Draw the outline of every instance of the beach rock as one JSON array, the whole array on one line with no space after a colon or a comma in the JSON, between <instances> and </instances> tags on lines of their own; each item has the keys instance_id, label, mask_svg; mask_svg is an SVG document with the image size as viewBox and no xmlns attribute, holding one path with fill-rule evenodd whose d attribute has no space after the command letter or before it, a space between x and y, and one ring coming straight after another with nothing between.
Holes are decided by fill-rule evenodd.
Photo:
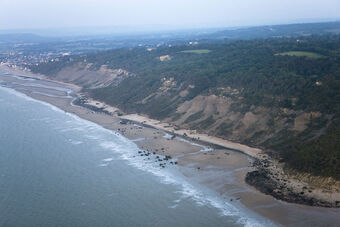
<instances>
[{"instance_id":1,"label":"beach rock","mask_svg":"<svg viewBox=\"0 0 340 227\"><path fill-rule=\"evenodd\" d=\"M304 204L305 205L325 207L340 207L340 204L332 203L326 201L322 201L311 197L302 191L297 191L289 187L286 183L282 183L271 176L271 172L267 169L262 167L258 167L257 170L247 173L245 180L248 184L253 186L257 189L263 193L271 195L275 198L281 200L292 203Z\"/></svg>"},{"instance_id":2,"label":"beach rock","mask_svg":"<svg viewBox=\"0 0 340 227\"><path fill-rule=\"evenodd\" d=\"M124 119L121 119L120 122L120 124L125 125L129 122L128 121Z\"/></svg>"}]
</instances>

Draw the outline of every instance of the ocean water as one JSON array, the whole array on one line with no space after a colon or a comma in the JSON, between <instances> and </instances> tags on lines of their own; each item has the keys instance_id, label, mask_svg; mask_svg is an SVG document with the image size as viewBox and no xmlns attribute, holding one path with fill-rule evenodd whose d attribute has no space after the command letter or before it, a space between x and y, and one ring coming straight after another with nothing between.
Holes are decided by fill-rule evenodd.
<instances>
[{"instance_id":1,"label":"ocean water","mask_svg":"<svg viewBox=\"0 0 340 227\"><path fill-rule=\"evenodd\" d=\"M188 182L178 174L177 167L162 169L152 160L146 161L137 155L139 149L135 144L115 132L111 131L67 113L48 104L34 100L11 89L0 87L0 226L256 226L269 225L269 222L255 215L251 212L228 203L211 193Z\"/></svg>"}]
</instances>

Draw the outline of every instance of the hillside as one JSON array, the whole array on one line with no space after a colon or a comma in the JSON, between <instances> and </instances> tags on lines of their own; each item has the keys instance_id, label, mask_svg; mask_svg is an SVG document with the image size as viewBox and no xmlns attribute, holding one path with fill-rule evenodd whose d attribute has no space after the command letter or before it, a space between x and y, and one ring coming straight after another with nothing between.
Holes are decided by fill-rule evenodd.
<instances>
[{"instance_id":1,"label":"hillside","mask_svg":"<svg viewBox=\"0 0 340 227\"><path fill-rule=\"evenodd\" d=\"M230 29L219 31L210 36L213 38L222 38L235 39L237 40L242 39L246 40L255 39L271 38L278 37L296 37L316 35L339 34L340 32L340 21L334 22L312 23L289 24L283 25L271 25L261 26Z\"/></svg>"},{"instance_id":2,"label":"hillside","mask_svg":"<svg viewBox=\"0 0 340 227\"><path fill-rule=\"evenodd\" d=\"M39 36L34 34L26 33L17 33L15 34L0 34L0 43L26 43L30 42L31 43L43 42L54 41L55 39L48 38Z\"/></svg>"},{"instance_id":3,"label":"hillside","mask_svg":"<svg viewBox=\"0 0 340 227\"><path fill-rule=\"evenodd\" d=\"M266 149L275 157L286 163L288 167L316 175L331 176L340 180L340 35L325 35L294 38L282 38L228 42L216 44L183 45L170 47L164 46L152 49L140 48L119 49L78 56L67 56L56 62L42 63L31 66L32 72L44 74L52 78L81 85L88 95L118 107L128 113L139 113L174 124L181 128L193 129L223 138Z\"/></svg>"}]
</instances>

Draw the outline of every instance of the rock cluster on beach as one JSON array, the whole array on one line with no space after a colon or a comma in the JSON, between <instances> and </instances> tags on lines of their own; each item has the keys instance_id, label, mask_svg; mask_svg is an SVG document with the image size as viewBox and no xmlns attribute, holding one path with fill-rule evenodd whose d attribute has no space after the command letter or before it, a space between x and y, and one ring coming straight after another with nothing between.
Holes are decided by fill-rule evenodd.
<instances>
[{"instance_id":1,"label":"rock cluster on beach","mask_svg":"<svg viewBox=\"0 0 340 227\"><path fill-rule=\"evenodd\" d=\"M292 179L288 178L286 174L281 173L281 169L276 167L271 161L267 159L257 160L252 164L256 171L248 172L246 176L245 181L263 193L271 195L277 199L292 203L295 203L313 206L326 207L340 207L340 201L336 200L334 201L330 200L326 200L315 198L315 195L313 195L313 189L307 186L300 185L293 181Z\"/></svg>"},{"instance_id":2,"label":"rock cluster on beach","mask_svg":"<svg viewBox=\"0 0 340 227\"><path fill-rule=\"evenodd\" d=\"M153 156L156 162L159 162L159 166L162 168L165 168L167 164L173 165L177 165L178 163L178 161L176 161L172 160L172 157L168 155L163 156L161 155L157 155L156 152L152 152L152 153L148 151L143 150L139 150L141 151L138 151L138 155L144 157L146 157ZM150 160L150 158L147 159Z\"/></svg>"}]
</instances>

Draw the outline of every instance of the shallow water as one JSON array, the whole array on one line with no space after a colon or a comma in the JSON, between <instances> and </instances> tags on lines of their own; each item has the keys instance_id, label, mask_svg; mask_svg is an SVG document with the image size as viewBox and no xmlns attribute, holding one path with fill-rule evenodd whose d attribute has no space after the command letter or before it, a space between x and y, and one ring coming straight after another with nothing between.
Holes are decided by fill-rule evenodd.
<instances>
[{"instance_id":1,"label":"shallow water","mask_svg":"<svg viewBox=\"0 0 340 227\"><path fill-rule=\"evenodd\" d=\"M62 111L48 104L33 100L21 94L9 89L0 87L0 226L244 226L269 225L269 222L246 210L228 203L211 193L188 182L178 174L177 167L162 169L152 160L146 161L141 157L136 156L138 149L134 143L116 133Z\"/></svg>"}]
</instances>

